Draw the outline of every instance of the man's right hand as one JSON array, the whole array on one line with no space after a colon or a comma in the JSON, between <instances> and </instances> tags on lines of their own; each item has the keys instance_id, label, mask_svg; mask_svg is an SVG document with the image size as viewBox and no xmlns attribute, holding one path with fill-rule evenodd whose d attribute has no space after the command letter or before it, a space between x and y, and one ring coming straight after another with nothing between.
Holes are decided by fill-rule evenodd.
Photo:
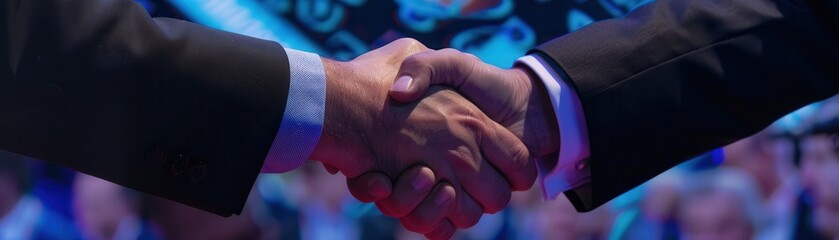
<instances>
[{"instance_id":1,"label":"man's right hand","mask_svg":"<svg viewBox=\"0 0 839 240\"><path fill-rule=\"evenodd\" d=\"M526 67L518 66L508 69L502 69L483 62L476 56L453 49L444 49L435 51L425 51L406 58L401 65L398 76L391 88L390 94L392 98L400 102L412 102L417 100L433 85L441 85L451 87L478 106L485 114L517 135L528 147L533 157L540 157L559 152L559 132L553 108L548 94L540 80Z\"/></svg>"},{"instance_id":2,"label":"man's right hand","mask_svg":"<svg viewBox=\"0 0 839 240\"><path fill-rule=\"evenodd\" d=\"M393 99L402 102L411 102L421 98L432 85L444 85L455 88L458 92L474 103L490 117L508 129L526 144L532 156L543 156L557 152L559 144L559 132L551 103L546 91L529 70L525 68L501 69L481 62L477 57L451 49L435 51L424 51L408 57L402 62L397 79L391 88L390 94ZM376 186L380 189L390 189L385 175L374 173L369 173L349 181L352 194L369 201L376 201L379 208L386 209L392 206L392 202L372 196L364 186ZM408 191L394 191L389 198L410 199L426 197L420 193ZM433 178L436 172L426 171L419 175L405 174L399 176L397 181L414 178ZM447 235L428 235L428 237L445 238ZM513 188L513 190L526 190L527 188ZM457 227L467 227L471 225Z\"/></svg>"},{"instance_id":3,"label":"man's right hand","mask_svg":"<svg viewBox=\"0 0 839 240\"><path fill-rule=\"evenodd\" d=\"M455 229L473 226L484 212L496 212L505 207L510 197L510 191L530 188L535 180L536 168L525 145L512 133L485 115L475 106L454 91L435 87L423 95L423 100L407 104L396 102L388 97L391 80L395 78L400 65L409 55L429 50L414 40L399 40L347 62L324 61L327 78L327 104L324 129L320 142L311 157L339 170L352 180L348 182L352 193L362 201L375 201L384 214L398 218L407 229L436 238L445 238L452 235ZM361 174L378 171L380 178L368 178ZM357 179L367 179L361 185ZM391 187L392 178L396 180Z\"/></svg>"}]
</instances>

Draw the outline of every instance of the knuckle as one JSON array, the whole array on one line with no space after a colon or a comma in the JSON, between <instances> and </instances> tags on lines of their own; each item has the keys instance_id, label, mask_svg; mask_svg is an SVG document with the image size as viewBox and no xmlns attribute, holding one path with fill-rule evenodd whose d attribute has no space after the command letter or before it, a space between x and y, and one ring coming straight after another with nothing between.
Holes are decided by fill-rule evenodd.
<instances>
[{"instance_id":1,"label":"knuckle","mask_svg":"<svg viewBox=\"0 0 839 240\"><path fill-rule=\"evenodd\" d=\"M430 239L449 239L453 235L455 230L454 227L447 223L444 223L439 226L427 234L425 234L426 237Z\"/></svg>"},{"instance_id":2,"label":"knuckle","mask_svg":"<svg viewBox=\"0 0 839 240\"><path fill-rule=\"evenodd\" d=\"M396 215L392 213L390 206L383 201L378 201L380 202L375 202L375 204L382 214L386 216L393 217Z\"/></svg>"},{"instance_id":3,"label":"knuckle","mask_svg":"<svg viewBox=\"0 0 839 240\"><path fill-rule=\"evenodd\" d=\"M403 218L404 221L403 221L402 225L408 230L413 232L422 233L422 228L419 227L419 226L412 223L410 223L410 221Z\"/></svg>"},{"instance_id":4,"label":"knuckle","mask_svg":"<svg viewBox=\"0 0 839 240\"><path fill-rule=\"evenodd\" d=\"M407 218L399 218L399 221L402 226L407 230L412 232L421 233L422 233L412 221L411 223L411 220Z\"/></svg>"},{"instance_id":5,"label":"knuckle","mask_svg":"<svg viewBox=\"0 0 839 240\"><path fill-rule=\"evenodd\" d=\"M445 49L438 50L438 53L446 55L449 57L454 57L462 61L473 61L479 59L476 55L458 50L453 48L443 48Z\"/></svg>"},{"instance_id":6,"label":"knuckle","mask_svg":"<svg viewBox=\"0 0 839 240\"><path fill-rule=\"evenodd\" d=\"M519 190L522 191L530 189L534 184L537 178L537 171L534 164L534 167L531 167L526 170L526 181Z\"/></svg>"},{"instance_id":7,"label":"knuckle","mask_svg":"<svg viewBox=\"0 0 839 240\"><path fill-rule=\"evenodd\" d=\"M504 169L500 169L507 175L510 176L510 185L513 190L518 191L529 189L532 185L536 178L536 172L535 165L532 158L530 158L528 149L522 147L512 147L510 154L511 159L507 163Z\"/></svg>"},{"instance_id":8,"label":"knuckle","mask_svg":"<svg viewBox=\"0 0 839 240\"><path fill-rule=\"evenodd\" d=\"M528 168L529 160L527 155L527 150L519 147L513 146L508 154L510 154L504 157L509 157L509 159L503 163L499 164L500 169L499 170L507 174L512 175L516 175L520 176L526 174L525 170Z\"/></svg>"},{"instance_id":9,"label":"knuckle","mask_svg":"<svg viewBox=\"0 0 839 240\"><path fill-rule=\"evenodd\" d=\"M473 226L477 224L482 214L481 212L476 211L474 212L464 212L460 214L458 214L459 216L453 221L454 225L458 228L468 228Z\"/></svg>"},{"instance_id":10,"label":"knuckle","mask_svg":"<svg viewBox=\"0 0 839 240\"><path fill-rule=\"evenodd\" d=\"M397 41L408 50L414 50L417 52L427 50L428 48L423 44L419 41L413 38L401 38L397 40L395 41Z\"/></svg>"},{"instance_id":11,"label":"knuckle","mask_svg":"<svg viewBox=\"0 0 839 240\"><path fill-rule=\"evenodd\" d=\"M359 200L359 201L366 202L371 202L373 198L364 192L366 191L353 184L348 184L348 188L352 196Z\"/></svg>"},{"instance_id":12,"label":"knuckle","mask_svg":"<svg viewBox=\"0 0 839 240\"><path fill-rule=\"evenodd\" d=\"M529 150L522 146L512 148L512 157L511 166L514 170L519 171L526 170L530 164L531 160L529 156Z\"/></svg>"},{"instance_id":13,"label":"knuckle","mask_svg":"<svg viewBox=\"0 0 839 240\"><path fill-rule=\"evenodd\" d=\"M414 232L425 234L432 233L438 229L445 228L445 223L446 225L445 219L439 220L427 219L423 219L419 217L407 216L409 217L404 217L399 219L400 223L408 230Z\"/></svg>"},{"instance_id":14,"label":"knuckle","mask_svg":"<svg viewBox=\"0 0 839 240\"><path fill-rule=\"evenodd\" d=\"M465 56L466 59L473 61L478 61L481 59L475 55L471 53L469 53L463 52L462 55Z\"/></svg>"},{"instance_id":15,"label":"knuckle","mask_svg":"<svg viewBox=\"0 0 839 240\"><path fill-rule=\"evenodd\" d=\"M383 214L387 216L398 218L404 217L408 214L404 207L401 207L397 205L390 201L384 200L385 201L380 201L376 202L376 205L382 213Z\"/></svg>"},{"instance_id":16,"label":"knuckle","mask_svg":"<svg viewBox=\"0 0 839 240\"><path fill-rule=\"evenodd\" d=\"M482 213L478 212L474 213L474 214L467 218L464 226L467 227L471 227L477 224L479 221L482 215Z\"/></svg>"},{"instance_id":17,"label":"knuckle","mask_svg":"<svg viewBox=\"0 0 839 240\"><path fill-rule=\"evenodd\" d=\"M518 177L514 179L516 180L511 180L510 185L511 189L514 191L523 191L529 189L532 185L534 180L536 179L532 180L531 181L530 176L525 175L522 177Z\"/></svg>"},{"instance_id":18,"label":"knuckle","mask_svg":"<svg viewBox=\"0 0 839 240\"><path fill-rule=\"evenodd\" d=\"M446 160L453 164L453 168L454 167L463 174L471 174L477 172L479 168L479 160L474 157L474 152L469 147L465 146L459 146L447 151L446 156Z\"/></svg>"},{"instance_id":19,"label":"knuckle","mask_svg":"<svg viewBox=\"0 0 839 240\"><path fill-rule=\"evenodd\" d=\"M456 49L452 48L445 48L437 51L440 52L438 53L449 55L458 55L462 54L462 52Z\"/></svg>"},{"instance_id":20,"label":"knuckle","mask_svg":"<svg viewBox=\"0 0 839 240\"><path fill-rule=\"evenodd\" d=\"M511 198L511 192L507 190L506 190L501 193L502 194L497 195L497 196L493 203L488 206L485 210L488 213L496 213L504 209L509 202Z\"/></svg>"},{"instance_id":21,"label":"knuckle","mask_svg":"<svg viewBox=\"0 0 839 240\"><path fill-rule=\"evenodd\" d=\"M520 181L515 181L512 187L514 191L522 191L527 190L531 188L535 182L537 177L537 171L534 164L533 165L531 160L528 167L521 171L519 171L519 176Z\"/></svg>"},{"instance_id":22,"label":"knuckle","mask_svg":"<svg viewBox=\"0 0 839 240\"><path fill-rule=\"evenodd\" d=\"M412 227L409 230L416 232L426 233L430 232L434 230L438 224L438 222L435 222L434 219L424 219L420 217L414 217L410 216L405 218L404 218L406 223L408 223Z\"/></svg>"},{"instance_id":23,"label":"knuckle","mask_svg":"<svg viewBox=\"0 0 839 240\"><path fill-rule=\"evenodd\" d=\"M525 191L531 188L533 185L535 181L535 176L532 180L524 181L517 183L513 188L514 191Z\"/></svg>"},{"instance_id":24,"label":"knuckle","mask_svg":"<svg viewBox=\"0 0 839 240\"><path fill-rule=\"evenodd\" d=\"M488 137L493 136L487 133L489 129L486 122L479 118L480 114L476 108L463 108L459 110L461 111L455 112L459 115L458 119L461 126L472 133L476 134L475 138L480 139L484 136Z\"/></svg>"},{"instance_id":25,"label":"knuckle","mask_svg":"<svg viewBox=\"0 0 839 240\"><path fill-rule=\"evenodd\" d=\"M400 38L394 41L395 42L401 45L408 46L412 46L416 45L421 44L418 40L412 38L406 37L404 38Z\"/></svg>"},{"instance_id":26,"label":"knuckle","mask_svg":"<svg viewBox=\"0 0 839 240\"><path fill-rule=\"evenodd\" d=\"M455 232L454 228L443 233L439 239L449 239L453 237L455 233Z\"/></svg>"}]
</instances>

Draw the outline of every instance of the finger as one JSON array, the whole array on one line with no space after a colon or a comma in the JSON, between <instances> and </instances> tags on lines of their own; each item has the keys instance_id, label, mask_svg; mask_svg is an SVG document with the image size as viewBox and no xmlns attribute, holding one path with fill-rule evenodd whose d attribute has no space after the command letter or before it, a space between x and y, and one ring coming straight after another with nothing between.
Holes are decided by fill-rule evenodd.
<instances>
[{"instance_id":1,"label":"finger","mask_svg":"<svg viewBox=\"0 0 839 240\"><path fill-rule=\"evenodd\" d=\"M486 213L494 213L500 211L509 203L511 196L510 184L488 163L481 163L479 167L479 171L475 174L461 178L461 183L463 188L469 195L473 197L476 201Z\"/></svg>"},{"instance_id":2,"label":"finger","mask_svg":"<svg viewBox=\"0 0 839 240\"><path fill-rule=\"evenodd\" d=\"M421 166L416 166L405 171L398 177L395 183L391 195L384 199L376 202L377 207L381 210L383 214L393 217L400 218L405 216L412 212L426 197L431 190L436 179L434 174L429 168Z\"/></svg>"},{"instance_id":3,"label":"finger","mask_svg":"<svg viewBox=\"0 0 839 240\"><path fill-rule=\"evenodd\" d=\"M337 174L339 171L339 169L331 165L324 163L322 163L322 164L327 172L333 175Z\"/></svg>"},{"instance_id":4,"label":"finger","mask_svg":"<svg viewBox=\"0 0 839 240\"><path fill-rule=\"evenodd\" d=\"M459 176L458 181L466 192L475 199L482 208L483 212L494 213L504 208L510 199L511 192L510 185L500 173L490 164L484 161L480 150L475 149L471 151L469 147L462 146L453 151L446 151L446 161L450 162ZM483 130L472 130L475 131L485 131Z\"/></svg>"},{"instance_id":5,"label":"finger","mask_svg":"<svg viewBox=\"0 0 839 240\"><path fill-rule=\"evenodd\" d=\"M385 174L378 172L369 172L353 179L347 179L348 189L354 197L363 202L370 202L382 200L391 195L392 187L391 180Z\"/></svg>"},{"instance_id":6,"label":"finger","mask_svg":"<svg viewBox=\"0 0 839 240\"><path fill-rule=\"evenodd\" d=\"M476 202L472 196L471 196L461 188L457 190L455 205L450 210L446 217L453 223L453 225L458 228L467 228L475 225L483 214L481 206Z\"/></svg>"},{"instance_id":7,"label":"finger","mask_svg":"<svg viewBox=\"0 0 839 240\"><path fill-rule=\"evenodd\" d=\"M513 134L500 125L493 121L486 121L489 125L484 136L481 140L481 150L484 156L497 170L503 174L513 191L521 191L529 189L534 183L537 176L537 172L534 159L531 158L528 150L524 143Z\"/></svg>"},{"instance_id":8,"label":"finger","mask_svg":"<svg viewBox=\"0 0 839 240\"><path fill-rule=\"evenodd\" d=\"M432 231L439 225L446 220L446 216L455 197L455 192L453 187L448 183L442 182L435 187L435 191L431 194L412 212L408 215L400 219L400 221L405 228L411 231L424 234Z\"/></svg>"},{"instance_id":9,"label":"finger","mask_svg":"<svg viewBox=\"0 0 839 240\"><path fill-rule=\"evenodd\" d=\"M445 220L433 230L429 233L428 233L424 235L429 239L450 239L454 234L456 230L456 229L453 224L449 221Z\"/></svg>"},{"instance_id":10,"label":"finger","mask_svg":"<svg viewBox=\"0 0 839 240\"><path fill-rule=\"evenodd\" d=\"M461 89L469 80L468 76L472 73L476 66L478 59L472 55L466 54L453 49L444 49L442 50L421 52L408 57L401 64L397 78L391 88L390 93L391 97L396 100L402 102L411 102L416 100L426 92L429 86L441 84L458 89L461 92L466 89ZM474 88L470 86L466 86L467 89Z\"/></svg>"}]
</instances>

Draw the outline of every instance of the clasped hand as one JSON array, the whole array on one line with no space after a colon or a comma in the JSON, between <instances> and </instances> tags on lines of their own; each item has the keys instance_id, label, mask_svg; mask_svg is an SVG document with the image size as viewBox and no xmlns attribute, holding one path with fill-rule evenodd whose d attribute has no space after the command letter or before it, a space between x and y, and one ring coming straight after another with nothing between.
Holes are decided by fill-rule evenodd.
<instances>
[{"instance_id":1,"label":"clasped hand","mask_svg":"<svg viewBox=\"0 0 839 240\"><path fill-rule=\"evenodd\" d=\"M556 152L558 144L558 130L549 100L524 68L500 69L484 63L474 56L449 49L434 51L411 39L400 39L348 62L324 60L327 82L327 103L322 138L312 155L312 159L319 161L332 173L340 172L347 176L350 192L361 201L372 202L386 215L398 218L406 229L423 234L430 238L450 238L456 229L474 226L483 213L494 213L504 208L510 199L511 192L529 189L535 181L536 173L534 158Z\"/></svg>"}]
</instances>

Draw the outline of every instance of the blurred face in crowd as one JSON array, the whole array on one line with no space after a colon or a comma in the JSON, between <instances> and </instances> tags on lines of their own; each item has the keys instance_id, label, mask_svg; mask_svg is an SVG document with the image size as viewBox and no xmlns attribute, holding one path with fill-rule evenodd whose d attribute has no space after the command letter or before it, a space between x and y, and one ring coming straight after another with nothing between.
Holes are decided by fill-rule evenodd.
<instances>
[{"instance_id":1,"label":"blurred face in crowd","mask_svg":"<svg viewBox=\"0 0 839 240\"><path fill-rule=\"evenodd\" d=\"M805 139L802 143L802 160L801 164L805 187L813 197L814 203L814 226L819 233L831 238L839 238L839 156L833 137L826 135L815 135Z\"/></svg>"},{"instance_id":2,"label":"blurred face in crowd","mask_svg":"<svg viewBox=\"0 0 839 240\"><path fill-rule=\"evenodd\" d=\"M792 150L793 144L789 140L773 138L771 134L771 130L767 129L747 138L745 138L724 147L724 165L734 168L742 170L755 180L760 192L764 198L769 198L780 188L784 180L784 176L794 170L792 163Z\"/></svg>"},{"instance_id":3,"label":"blurred face in crowd","mask_svg":"<svg viewBox=\"0 0 839 240\"><path fill-rule=\"evenodd\" d=\"M21 197L24 195L28 187L26 181L29 169L23 159L13 156L9 153L0 151L0 218L1 218L10 212L18 203Z\"/></svg>"},{"instance_id":4,"label":"blurred face in crowd","mask_svg":"<svg viewBox=\"0 0 839 240\"><path fill-rule=\"evenodd\" d=\"M736 194L729 191L716 190L709 192L695 195L684 200L683 204L680 209L679 218L682 228L682 232L684 239L693 240L731 240L752 239L753 231L752 225L749 221L744 210L743 202L738 198Z\"/></svg>"},{"instance_id":5,"label":"blurred face in crowd","mask_svg":"<svg viewBox=\"0 0 839 240\"><path fill-rule=\"evenodd\" d=\"M673 216L675 208L679 200L679 190L677 186L666 184L649 184L647 196L642 201L642 205L641 210L645 218L657 222L662 222L667 220Z\"/></svg>"},{"instance_id":6,"label":"blurred face in crowd","mask_svg":"<svg viewBox=\"0 0 839 240\"><path fill-rule=\"evenodd\" d=\"M124 196L124 189L120 186L95 177L79 174L76 178L74 185L74 209L78 217L79 223L85 236L90 239L112 239L116 231L119 224L123 218L133 215L135 210L132 205Z\"/></svg>"},{"instance_id":7,"label":"blurred face in crowd","mask_svg":"<svg viewBox=\"0 0 839 240\"><path fill-rule=\"evenodd\" d=\"M541 204L541 210L534 213L536 220L537 228L541 236L546 238L550 237L558 239L574 239L576 235L575 231L579 219L575 219L577 214L568 200L559 197L559 200L547 201Z\"/></svg>"},{"instance_id":8,"label":"blurred face in crowd","mask_svg":"<svg viewBox=\"0 0 839 240\"><path fill-rule=\"evenodd\" d=\"M8 170L0 169L0 219L8 213L15 206L19 199L22 194L18 186L19 186L18 180L16 174L13 170Z\"/></svg>"},{"instance_id":9,"label":"blurred face in crowd","mask_svg":"<svg viewBox=\"0 0 839 240\"><path fill-rule=\"evenodd\" d=\"M262 239L260 234L263 234L253 220L253 215L247 203L241 215L236 215L229 217L223 217L201 210L172 201L160 198L152 198L150 203L151 207L150 221L160 228L159 230L164 239L191 240L222 239ZM252 194L248 197L248 201L258 201L256 195Z\"/></svg>"},{"instance_id":10,"label":"blurred face in crowd","mask_svg":"<svg viewBox=\"0 0 839 240\"><path fill-rule=\"evenodd\" d=\"M610 231L613 219L608 207L602 207L586 213L578 213L568 199L563 196L561 196L554 200L539 202L535 210L531 216L534 220L535 226L541 239L604 239Z\"/></svg>"},{"instance_id":11,"label":"blurred face in crowd","mask_svg":"<svg viewBox=\"0 0 839 240\"><path fill-rule=\"evenodd\" d=\"M323 201L331 210L336 212L340 211L342 203L351 196L346 187L346 178L340 175L334 175L330 174L320 167L314 164L310 164L304 167L303 172L305 174L303 182L305 184L307 193L306 195L310 203L312 200L317 201Z\"/></svg>"}]
</instances>

